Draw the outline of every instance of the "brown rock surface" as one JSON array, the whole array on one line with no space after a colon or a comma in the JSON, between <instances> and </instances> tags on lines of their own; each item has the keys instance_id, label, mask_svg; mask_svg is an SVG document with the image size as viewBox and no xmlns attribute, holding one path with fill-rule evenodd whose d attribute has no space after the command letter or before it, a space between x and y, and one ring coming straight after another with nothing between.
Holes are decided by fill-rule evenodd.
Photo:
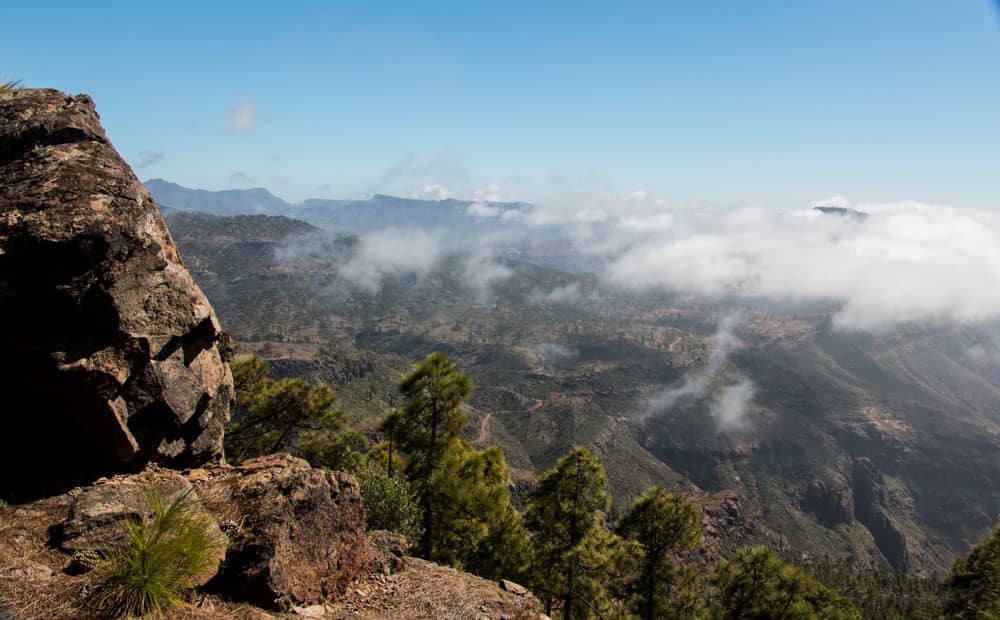
<instances>
[{"instance_id":1,"label":"brown rock surface","mask_svg":"<svg viewBox=\"0 0 1000 620\"><path fill-rule=\"evenodd\" d=\"M147 511L146 496L155 487L166 501L187 492L197 495L210 527L222 529L229 544L218 572L193 599L196 611L187 606L172 617L270 617L267 612L288 613L292 608L326 604L355 595L353 585L358 581L404 568L408 559L401 556L406 545L389 532L376 536L382 555L392 557L380 563L370 562L360 494L356 481L350 475L311 468L305 461L282 454L250 460L238 467L210 466L190 471L187 475L154 466L138 474L119 475L42 500L0 508L0 618L5 608L20 610L16 618L91 618L94 612L88 597L100 583L100 571L73 561L78 550L103 549L121 538L125 517L140 517Z\"/></svg>"},{"instance_id":2,"label":"brown rock surface","mask_svg":"<svg viewBox=\"0 0 1000 620\"><path fill-rule=\"evenodd\" d=\"M121 476L100 480L92 486L74 489L66 494L72 499L68 518L53 531L61 549L71 552L105 550L123 542L127 534L127 520L142 520L151 517L152 493L157 493L165 508L178 499L191 502L197 517L220 546L210 568L195 583L202 585L214 577L225 555L227 538L220 529L217 519L205 510L191 483L179 473L161 469L151 469L137 475Z\"/></svg>"},{"instance_id":3,"label":"brown rock surface","mask_svg":"<svg viewBox=\"0 0 1000 620\"><path fill-rule=\"evenodd\" d=\"M357 481L348 474L314 469L305 461L282 453L247 461L237 467L217 467L209 470L210 478L194 484L207 507L220 521L233 525L226 528L231 542L223 567L209 587L224 592L226 596L251 602L262 607L285 610L295 605L308 605L344 595L350 583L366 569L369 557L364 511Z\"/></svg>"},{"instance_id":4,"label":"brown rock surface","mask_svg":"<svg viewBox=\"0 0 1000 620\"><path fill-rule=\"evenodd\" d=\"M436 620L444 618L478 620L547 620L539 600L530 593L520 594L503 590L498 584L454 569L423 560L407 557L402 570L389 576L378 573L370 573L353 586L346 598L325 607L323 618L345 620L418 619Z\"/></svg>"},{"instance_id":5,"label":"brown rock surface","mask_svg":"<svg viewBox=\"0 0 1000 620\"><path fill-rule=\"evenodd\" d=\"M219 460L234 387L227 363L230 348L210 305L185 268L158 211L147 191L108 141L90 98L31 88L0 98L0 320L3 324L0 369L6 401L0 468L9 473L0 481L0 496L21 500L63 490L103 474L137 469L149 461L176 466L190 466Z\"/></svg>"}]
</instances>

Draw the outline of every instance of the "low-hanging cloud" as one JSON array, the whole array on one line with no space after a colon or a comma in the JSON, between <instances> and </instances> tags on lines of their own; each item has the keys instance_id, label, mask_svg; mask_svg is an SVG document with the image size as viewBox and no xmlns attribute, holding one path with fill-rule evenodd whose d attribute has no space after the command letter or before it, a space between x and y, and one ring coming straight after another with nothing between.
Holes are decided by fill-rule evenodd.
<instances>
[{"instance_id":1,"label":"low-hanging cloud","mask_svg":"<svg viewBox=\"0 0 1000 620\"><path fill-rule=\"evenodd\" d=\"M749 421L746 414L748 406L752 400L755 392L752 381L746 377L742 377L737 383L724 386L709 407L709 414L715 421L718 430L726 432L746 430L749 426Z\"/></svg>"},{"instance_id":2,"label":"low-hanging cloud","mask_svg":"<svg viewBox=\"0 0 1000 620\"><path fill-rule=\"evenodd\" d=\"M164 159L165 155L163 152L148 150L144 150L139 152L137 161L135 163L136 168L143 169L154 165Z\"/></svg>"},{"instance_id":3,"label":"low-hanging cloud","mask_svg":"<svg viewBox=\"0 0 1000 620\"><path fill-rule=\"evenodd\" d=\"M652 417L668 411L683 400L701 400L713 396L708 411L720 431L744 430L748 424L745 413L754 393L753 385L749 378L741 376L736 383L722 386L713 394L709 393L729 355L742 345L734 332L740 321L739 315L731 314L722 319L709 344L708 358L704 367L690 372L676 385L663 388L646 399L640 413L640 419Z\"/></svg>"},{"instance_id":4,"label":"low-hanging cloud","mask_svg":"<svg viewBox=\"0 0 1000 620\"><path fill-rule=\"evenodd\" d=\"M363 235L359 240L357 250L350 260L338 270L338 275L365 291L372 294L377 293L386 277L410 273L422 276L430 272L441 259L441 249L440 236L418 229L407 230L391 228Z\"/></svg>"},{"instance_id":5,"label":"low-hanging cloud","mask_svg":"<svg viewBox=\"0 0 1000 620\"><path fill-rule=\"evenodd\" d=\"M980 322L1000 315L1000 216L992 213L906 202L901 203L858 205L854 208L870 215L865 218L845 217L813 210L781 211L750 207L717 214L716 219L695 218L660 234L653 233L629 246L611 261L604 274L607 281L635 288L658 288L711 297L732 296L790 301L829 301L838 305L833 326L848 329L880 330L911 321ZM829 199L840 206L847 202Z\"/></svg>"},{"instance_id":6,"label":"low-hanging cloud","mask_svg":"<svg viewBox=\"0 0 1000 620\"><path fill-rule=\"evenodd\" d=\"M549 366L558 365L567 362L576 358L578 354L577 351L559 343L544 341L535 345L530 349L530 353L541 366Z\"/></svg>"},{"instance_id":7,"label":"low-hanging cloud","mask_svg":"<svg viewBox=\"0 0 1000 620\"><path fill-rule=\"evenodd\" d=\"M571 283L563 286L556 287L547 292L538 289L532 290L527 299L528 303L541 304L549 304L562 305L579 303L585 300L586 297L583 292L579 283Z\"/></svg>"},{"instance_id":8,"label":"low-hanging cloud","mask_svg":"<svg viewBox=\"0 0 1000 620\"><path fill-rule=\"evenodd\" d=\"M484 249L464 256L462 275L465 286L470 289L479 303L486 303L492 298L493 286L511 277L514 273L510 268L496 260L489 248Z\"/></svg>"}]
</instances>

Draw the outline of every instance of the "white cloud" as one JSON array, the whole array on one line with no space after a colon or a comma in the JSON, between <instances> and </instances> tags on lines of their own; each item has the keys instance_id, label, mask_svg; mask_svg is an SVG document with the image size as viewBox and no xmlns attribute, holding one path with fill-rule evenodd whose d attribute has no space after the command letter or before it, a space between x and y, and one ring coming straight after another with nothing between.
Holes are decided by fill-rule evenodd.
<instances>
[{"instance_id":1,"label":"white cloud","mask_svg":"<svg viewBox=\"0 0 1000 620\"><path fill-rule=\"evenodd\" d=\"M492 286L505 280L513 275L513 271L506 266L496 261L488 248L473 253L465 257L463 268L463 281L468 288L472 290L477 300L481 303L485 303L492 297Z\"/></svg>"},{"instance_id":2,"label":"white cloud","mask_svg":"<svg viewBox=\"0 0 1000 620\"><path fill-rule=\"evenodd\" d=\"M745 430L750 426L747 417L747 409L755 393L753 384L749 378L743 377L735 384L724 386L709 408L709 414L715 421L718 430L724 432Z\"/></svg>"},{"instance_id":3,"label":"white cloud","mask_svg":"<svg viewBox=\"0 0 1000 620\"><path fill-rule=\"evenodd\" d=\"M584 209L576 212L575 217L576 221L585 224L602 223L608 221L608 214L604 210L596 209Z\"/></svg>"},{"instance_id":4,"label":"white cloud","mask_svg":"<svg viewBox=\"0 0 1000 620\"><path fill-rule=\"evenodd\" d=\"M370 293L378 292L384 279L389 276L410 273L422 276L430 272L441 258L441 248L440 237L419 229L411 229L405 230L389 228L361 236L356 254L337 271L339 275L360 288Z\"/></svg>"},{"instance_id":5,"label":"white cloud","mask_svg":"<svg viewBox=\"0 0 1000 620\"><path fill-rule=\"evenodd\" d=\"M255 104L251 101L247 100L243 100L235 106L230 117L230 125L232 129L239 133L248 133L254 129L257 119L257 112Z\"/></svg>"},{"instance_id":6,"label":"white cloud","mask_svg":"<svg viewBox=\"0 0 1000 620\"><path fill-rule=\"evenodd\" d=\"M840 195L814 201L809 205L812 207L824 207L845 208L845 209L850 207L850 201L845 197Z\"/></svg>"},{"instance_id":7,"label":"white cloud","mask_svg":"<svg viewBox=\"0 0 1000 620\"><path fill-rule=\"evenodd\" d=\"M509 221L519 219L523 217L524 213L517 209L507 209L501 214L500 219L503 221Z\"/></svg>"},{"instance_id":8,"label":"white cloud","mask_svg":"<svg viewBox=\"0 0 1000 620\"><path fill-rule=\"evenodd\" d=\"M833 322L838 328L879 330L910 321L981 321L1000 315L1000 214L907 202L881 204L860 204L856 208L871 215L865 219L835 217L812 210L786 212L757 208L738 209L708 218L690 218L680 225L627 247L610 265L604 275L609 282L639 288L659 288L706 296L733 295L791 301L830 301L840 305Z\"/></svg>"},{"instance_id":9,"label":"white cloud","mask_svg":"<svg viewBox=\"0 0 1000 620\"><path fill-rule=\"evenodd\" d=\"M707 413L715 420L718 431L726 432L744 430L748 427L746 410L754 395L754 386L749 378L740 375L736 382L724 385L710 394L712 384L716 382L729 355L742 345L735 333L740 320L734 313L723 318L709 344L708 359L704 367L687 373L679 384L663 388L646 399L640 415L645 418L667 412L678 403L685 400L700 400L712 396Z\"/></svg>"},{"instance_id":10,"label":"white cloud","mask_svg":"<svg viewBox=\"0 0 1000 620\"><path fill-rule=\"evenodd\" d=\"M623 229L630 231L643 232L659 232L668 230L674 225L674 217L669 213L661 213L650 216L627 216L623 217L618 220L618 226Z\"/></svg>"},{"instance_id":11,"label":"white cloud","mask_svg":"<svg viewBox=\"0 0 1000 620\"><path fill-rule=\"evenodd\" d=\"M511 197L507 193L498 183L490 183L485 186L475 189L472 195L476 201L497 202L511 201Z\"/></svg>"},{"instance_id":12,"label":"white cloud","mask_svg":"<svg viewBox=\"0 0 1000 620\"><path fill-rule=\"evenodd\" d=\"M476 202L469 205L467 209L468 214L476 217L485 218L495 218L501 215L501 209L498 207L491 206L481 202Z\"/></svg>"},{"instance_id":13,"label":"white cloud","mask_svg":"<svg viewBox=\"0 0 1000 620\"><path fill-rule=\"evenodd\" d=\"M164 159L165 155L161 152L148 150L144 150L139 152L135 167L142 169L153 165Z\"/></svg>"},{"instance_id":14,"label":"white cloud","mask_svg":"<svg viewBox=\"0 0 1000 620\"><path fill-rule=\"evenodd\" d=\"M553 342L541 342L536 345L530 351L537 360L543 366L557 364L571 360L577 356L577 352L570 348L561 344Z\"/></svg>"},{"instance_id":15,"label":"white cloud","mask_svg":"<svg viewBox=\"0 0 1000 620\"><path fill-rule=\"evenodd\" d=\"M439 184L424 185L421 189L411 192L409 197L414 198L432 200L443 200L448 198L452 195L446 186Z\"/></svg>"},{"instance_id":16,"label":"white cloud","mask_svg":"<svg viewBox=\"0 0 1000 620\"><path fill-rule=\"evenodd\" d=\"M545 292L537 290L532 291L528 297L528 302L538 304L572 304L577 303L583 300L584 296L578 283L572 283L564 286L553 288L551 291Z\"/></svg>"}]
</instances>

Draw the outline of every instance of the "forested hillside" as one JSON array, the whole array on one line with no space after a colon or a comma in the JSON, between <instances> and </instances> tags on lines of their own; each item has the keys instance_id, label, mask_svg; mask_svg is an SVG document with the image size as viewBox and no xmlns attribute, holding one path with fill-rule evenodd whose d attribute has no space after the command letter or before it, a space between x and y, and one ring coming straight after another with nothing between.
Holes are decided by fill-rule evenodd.
<instances>
[{"instance_id":1,"label":"forested hillside","mask_svg":"<svg viewBox=\"0 0 1000 620\"><path fill-rule=\"evenodd\" d=\"M376 292L366 290L344 275L358 254L357 238L331 236L285 219L264 217L213 218L176 214L169 223L186 262L236 339L239 351L264 355L278 375L309 377L331 383L356 426L372 434L384 409L400 404L393 383L417 359L437 350L456 359L476 385L464 411L471 421L465 436L475 446L497 445L505 452L516 488L525 488L573 445L588 445L606 464L616 515L653 484L687 494L738 526L718 528L717 548L731 551L743 542L773 540L786 550L816 558L847 558L929 575L945 572L952 559L988 532L1000 507L997 404L1000 400L1000 365L973 345L991 340L981 329L908 327L876 335L832 329L829 309L815 304L794 309L744 302L708 303L691 298L616 289L585 273L565 272L515 254L498 264L514 274L492 285L485 299L469 274L469 257L458 253L424 275L388 274Z\"/></svg>"}]
</instances>

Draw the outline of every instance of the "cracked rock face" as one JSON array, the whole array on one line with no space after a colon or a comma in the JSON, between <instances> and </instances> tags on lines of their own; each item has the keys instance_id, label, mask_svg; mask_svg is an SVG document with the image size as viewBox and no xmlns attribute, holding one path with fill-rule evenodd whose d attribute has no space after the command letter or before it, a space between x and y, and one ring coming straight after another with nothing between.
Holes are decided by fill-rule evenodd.
<instances>
[{"instance_id":1,"label":"cracked rock face","mask_svg":"<svg viewBox=\"0 0 1000 620\"><path fill-rule=\"evenodd\" d=\"M0 441L0 496L20 500L55 492L100 475L137 469L150 461L183 468L222 460L222 434L233 396L232 378L227 364L231 349L211 307L187 271L150 195L107 139L91 98L32 88L0 97L0 325L0 379L4 395Z\"/></svg>"}]
</instances>

